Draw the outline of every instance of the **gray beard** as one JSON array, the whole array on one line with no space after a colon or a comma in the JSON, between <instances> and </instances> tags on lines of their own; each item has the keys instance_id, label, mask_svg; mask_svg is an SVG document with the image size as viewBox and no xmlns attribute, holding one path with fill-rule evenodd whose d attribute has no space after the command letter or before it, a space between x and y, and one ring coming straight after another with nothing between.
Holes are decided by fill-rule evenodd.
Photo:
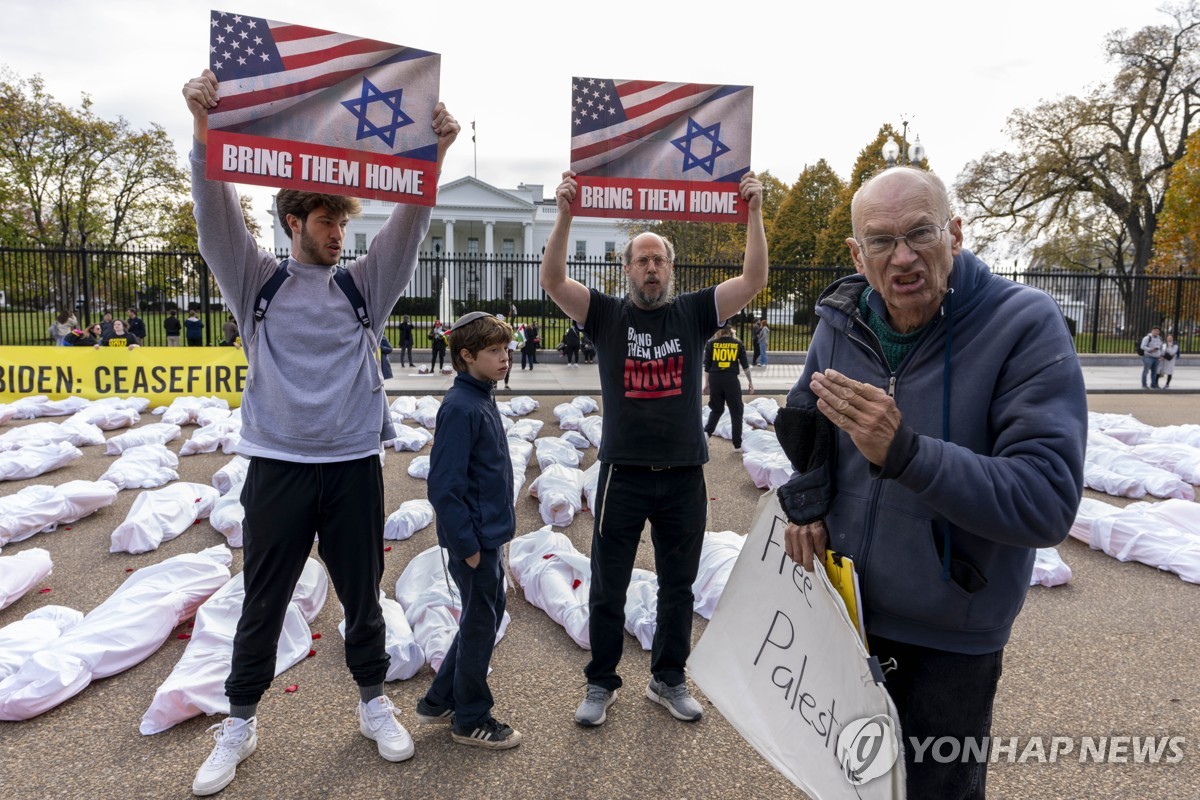
<instances>
[{"instance_id":1,"label":"gray beard","mask_svg":"<svg viewBox=\"0 0 1200 800\"><path fill-rule=\"evenodd\" d=\"M638 307L648 310L655 310L668 304L674 299L673 274L666 282L659 284L663 289L657 298L651 298L642 292L635 284L632 276L627 276L628 290L630 296Z\"/></svg>"}]
</instances>

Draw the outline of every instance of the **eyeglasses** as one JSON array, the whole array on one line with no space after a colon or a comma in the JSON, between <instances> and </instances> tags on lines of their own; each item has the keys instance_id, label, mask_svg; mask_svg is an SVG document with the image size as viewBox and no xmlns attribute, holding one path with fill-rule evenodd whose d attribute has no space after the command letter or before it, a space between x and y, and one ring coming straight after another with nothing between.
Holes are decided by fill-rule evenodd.
<instances>
[{"instance_id":1,"label":"eyeglasses","mask_svg":"<svg viewBox=\"0 0 1200 800\"><path fill-rule=\"evenodd\" d=\"M632 263L639 268L646 268L652 262L656 268L660 269L671 263L666 257L656 255L652 257L646 256L640 256L632 260Z\"/></svg>"},{"instance_id":2,"label":"eyeglasses","mask_svg":"<svg viewBox=\"0 0 1200 800\"><path fill-rule=\"evenodd\" d=\"M949 217L946 223L940 226L930 224L917 227L900 236L886 235L874 235L865 237L857 242L867 258L874 259L884 258L891 255L898 241L904 240L909 248L914 251L930 249L940 242L942 233L950 223Z\"/></svg>"}]
</instances>

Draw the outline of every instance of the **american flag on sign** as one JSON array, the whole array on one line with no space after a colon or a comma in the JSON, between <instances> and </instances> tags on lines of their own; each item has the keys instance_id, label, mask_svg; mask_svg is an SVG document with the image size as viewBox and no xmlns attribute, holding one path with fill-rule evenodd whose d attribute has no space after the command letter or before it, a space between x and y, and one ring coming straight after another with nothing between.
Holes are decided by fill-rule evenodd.
<instances>
[{"instance_id":1,"label":"american flag on sign","mask_svg":"<svg viewBox=\"0 0 1200 800\"><path fill-rule=\"evenodd\" d=\"M409 47L240 14L212 11L210 17L210 66L219 81L219 105L209 116L209 129L436 161L436 136L428 122L437 99L441 56Z\"/></svg>"},{"instance_id":2,"label":"american flag on sign","mask_svg":"<svg viewBox=\"0 0 1200 800\"><path fill-rule=\"evenodd\" d=\"M737 182L749 170L753 88L748 86L694 84L576 77L572 79L571 169L583 176L636 178L712 182Z\"/></svg>"}]
</instances>

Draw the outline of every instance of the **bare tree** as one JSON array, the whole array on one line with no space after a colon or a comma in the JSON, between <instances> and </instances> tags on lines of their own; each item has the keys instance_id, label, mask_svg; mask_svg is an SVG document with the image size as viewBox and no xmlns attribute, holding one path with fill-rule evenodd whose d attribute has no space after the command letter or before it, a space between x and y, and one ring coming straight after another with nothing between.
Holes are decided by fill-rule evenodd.
<instances>
[{"instance_id":1,"label":"bare tree","mask_svg":"<svg viewBox=\"0 0 1200 800\"><path fill-rule=\"evenodd\" d=\"M1130 324L1140 324L1148 305L1143 282L1130 279L1144 274L1152 256L1154 235L1170 169L1185 153L1185 143L1200 111L1200 9L1197 0L1163 7L1171 23L1146 27L1132 34L1120 29L1108 35L1105 49L1118 70L1112 80L1085 93L1042 102L1033 109L1017 109L1009 117L1007 130L1014 147L1010 150L990 153L968 164L955 185L983 249L1011 236L1026 243L1073 235L1080 220L1103 219L1102 209L1119 223L1121 233L1107 244L1116 257L1108 264L1121 288ZM1129 259L1121 256L1128 247Z\"/></svg>"}]
</instances>

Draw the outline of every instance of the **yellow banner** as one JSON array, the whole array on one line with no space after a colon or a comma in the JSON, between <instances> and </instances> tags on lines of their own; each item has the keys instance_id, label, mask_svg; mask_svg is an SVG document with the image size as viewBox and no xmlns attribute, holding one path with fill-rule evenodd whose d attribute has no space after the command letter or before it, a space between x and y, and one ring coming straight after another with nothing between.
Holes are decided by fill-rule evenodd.
<instances>
[{"instance_id":1,"label":"yellow banner","mask_svg":"<svg viewBox=\"0 0 1200 800\"><path fill-rule=\"evenodd\" d=\"M227 400L231 407L239 406L246 379L247 363L242 350L234 347L172 348L161 347L119 348L63 347L0 347L0 402L9 402L30 395L45 395L54 400L75 396L93 399L116 396L136 396L149 398L152 406L168 405L178 396L215 396Z\"/></svg>"}]
</instances>

